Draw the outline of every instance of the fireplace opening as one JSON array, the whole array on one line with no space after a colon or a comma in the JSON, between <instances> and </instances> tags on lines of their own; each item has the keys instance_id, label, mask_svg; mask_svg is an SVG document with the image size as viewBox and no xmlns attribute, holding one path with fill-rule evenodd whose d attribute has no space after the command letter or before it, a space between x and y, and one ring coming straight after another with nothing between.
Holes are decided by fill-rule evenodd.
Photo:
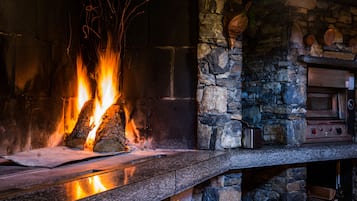
<instances>
[{"instance_id":1,"label":"fireplace opening","mask_svg":"<svg viewBox=\"0 0 357 201\"><path fill-rule=\"evenodd\" d=\"M79 111L75 108L79 97L77 90L78 66L85 66L86 81L93 99L96 95L96 88L99 84L97 79L101 53L110 46L119 57L117 61L118 72L114 72L119 78L115 86L119 92L116 102L120 107L120 115L126 113L126 120L123 126L127 126L128 132L134 133L138 146L154 148L196 148L196 95L197 71L196 46L198 38L198 6L196 1L139 1L83 1L78 2L66 1L57 1L53 7L44 1L29 2L19 7L15 6L17 2L5 1L0 4L4 14L0 24L1 28L1 74L0 133L1 155L8 155L27 150L57 145L73 130ZM125 21L125 27L120 27L120 19ZM121 19L124 10L127 18Z\"/></svg>"}]
</instances>

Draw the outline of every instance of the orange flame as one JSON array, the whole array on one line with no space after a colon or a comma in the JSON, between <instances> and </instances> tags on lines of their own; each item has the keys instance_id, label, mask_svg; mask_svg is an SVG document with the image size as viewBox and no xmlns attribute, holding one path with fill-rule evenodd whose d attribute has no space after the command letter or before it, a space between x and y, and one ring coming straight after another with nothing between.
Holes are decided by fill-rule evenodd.
<instances>
[{"instance_id":1,"label":"orange flame","mask_svg":"<svg viewBox=\"0 0 357 201\"><path fill-rule=\"evenodd\" d=\"M80 54L77 58L76 62L77 66L77 80L78 84L77 89L78 96L77 105L78 112L80 111L86 101L87 102L91 97L91 92L89 82L89 80L87 76L87 69L85 65L83 63L81 55Z\"/></svg>"},{"instance_id":2,"label":"orange flame","mask_svg":"<svg viewBox=\"0 0 357 201\"><path fill-rule=\"evenodd\" d=\"M77 97L78 98L74 99L71 98L66 101L65 102L64 115L63 119L64 127L64 132L67 133L71 133L73 130L78 119L78 116L84 104L92 97L91 93L91 89L89 79L87 73L87 68L84 64L81 55L78 55L76 60L77 82Z\"/></svg>"},{"instance_id":3,"label":"orange flame","mask_svg":"<svg viewBox=\"0 0 357 201\"><path fill-rule=\"evenodd\" d=\"M96 135L96 132L101 122L102 117L106 110L117 101L117 99L119 96L119 89L118 84L119 82L118 75L120 56L116 51L112 50L109 45L104 52L98 52L99 56L99 63L97 67L96 76L97 85L95 101L95 107L93 119L93 124L94 128L89 133L84 147L87 150L93 150L94 143Z\"/></svg>"}]
</instances>

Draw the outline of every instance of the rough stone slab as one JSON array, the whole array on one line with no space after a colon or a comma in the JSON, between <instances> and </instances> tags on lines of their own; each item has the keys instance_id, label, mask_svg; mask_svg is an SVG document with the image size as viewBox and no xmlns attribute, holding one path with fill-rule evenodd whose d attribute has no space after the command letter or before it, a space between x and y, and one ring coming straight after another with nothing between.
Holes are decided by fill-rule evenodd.
<instances>
[{"instance_id":1,"label":"rough stone slab","mask_svg":"<svg viewBox=\"0 0 357 201\"><path fill-rule=\"evenodd\" d=\"M223 172L228 171L230 167L229 166L228 155L223 155L219 157L213 157L211 158L181 169L176 170L176 185L177 193L181 192L182 190L187 189L195 185L203 182L207 180L207 178L212 178L222 173Z\"/></svg>"}]
</instances>

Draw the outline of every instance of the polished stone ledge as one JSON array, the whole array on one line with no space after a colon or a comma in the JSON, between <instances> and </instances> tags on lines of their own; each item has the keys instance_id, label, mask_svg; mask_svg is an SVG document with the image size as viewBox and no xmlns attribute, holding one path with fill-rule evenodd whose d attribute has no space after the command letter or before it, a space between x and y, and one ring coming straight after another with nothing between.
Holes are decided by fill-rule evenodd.
<instances>
[{"instance_id":1,"label":"polished stone ledge","mask_svg":"<svg viewBox=\"0 0 357 201\"><path fill-rule=\"evenodd\" d=\"M22 188L18 186L9 193L0 193L0 199L9 200L74 200L79 199L91 201L98 200L120 200L153 201L162 200L172 196L230 170L236 170L249 168L297 164L321 161L347 159L353 159L357 158L357 144L339 144L337 145L322 145L295 147L265 147L258 149L236 149L223 152L219 151L186 150L160 157L155 157L148 160L140 160L131 164L124 164L108 170L95 172L70 179L67 177L65 181L58 179L50 185L35 185L30 187ZM95 177L99 177L107 189L100 191L93 191L90 181ZM80 183L84 191L88 193L79 196L76 187ZM46 174L51 174L51 170L47 170ZM107 158L112 161L112 157Z\"/></svg>"}]
</instances>

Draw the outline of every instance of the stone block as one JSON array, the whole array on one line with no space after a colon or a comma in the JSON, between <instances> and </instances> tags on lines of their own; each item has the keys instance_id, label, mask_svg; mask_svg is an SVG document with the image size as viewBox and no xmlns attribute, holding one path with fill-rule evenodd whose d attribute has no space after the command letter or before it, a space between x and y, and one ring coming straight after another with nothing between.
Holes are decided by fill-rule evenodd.
<instances>
[{"instance_id":1,"label":"stone block","mask_svg":"<svg viewBox=\"0 0 357 201\"><path fill-rule=\"evenodd\" d=\"M209 54L210 54L211 50L211 49L210 45L209 45L205 43L199 43L197 46L197 57L198 59L202 59L203 58Z\"/></svg>"},{"instance_id":2,"label":"stone block","mask_svg":"<svg viewBox=\"0 0 357 201\"><path fill-rule=\"evenodd\" d=\"M224 175L224 186L240 186L242 181L242 173L230 173L232 174L228 174Z\"/></svg>"},{"instance_id":3,"label":"stone block","mask_svg":"<svg viewBox=\"0 0 357 201\"><path fill-rule=\"evenodd\" d=\"M231 121L227 123L221 131L220 135L219 135L221 139L220 141L223 148L236 148L241 146L242 130L242 126L240 121Z\"/></svg>"},{"instance_id":4,"label":"stone block","mask_svg":"<svg viewBox=\"0 0 357 201\"><path fill-rule=\"evenodd\" d=\"M300 189L300 183L298 182L294 182L292 183L288 183L286 188L287 190L287 192L299 191Z\"/></svg>"},{"instance_id":5,"label":"stone block","mask_svg":"<svg viewBox=\"0 0 357 201\"><path fill-rule=\"evenodd\" d=\"M203 112L210 113L215 113L222 114L227 112L227 89L222 87L211 86L204 88L201 104L200 110Z\"/></svg>"},{"instance_id":6,"label":"stone block","mask_svg":"<svg viewBox=\"0 0 357 201\"><path fill-rule=\"evenodd\" d=\"M200 42L211 43L221 43L227 45L226 39L223 35L224 31L223 30L223 26L222 22L223 18L223 15L208 13L200 13L199 16L200 25L199 36L199 40Z\"/></svg>"},{"instance_id":7,"label":"stone block","mask_svg":"<svg viewBox=\"0 0 357 201\"><path fill-rule=\"evenodd\" d=\"M203 201L237 201L241 200L241 192L231 187L228 187L224 188L207 188L204 194Z\"/></svg>"}]
</instances>

